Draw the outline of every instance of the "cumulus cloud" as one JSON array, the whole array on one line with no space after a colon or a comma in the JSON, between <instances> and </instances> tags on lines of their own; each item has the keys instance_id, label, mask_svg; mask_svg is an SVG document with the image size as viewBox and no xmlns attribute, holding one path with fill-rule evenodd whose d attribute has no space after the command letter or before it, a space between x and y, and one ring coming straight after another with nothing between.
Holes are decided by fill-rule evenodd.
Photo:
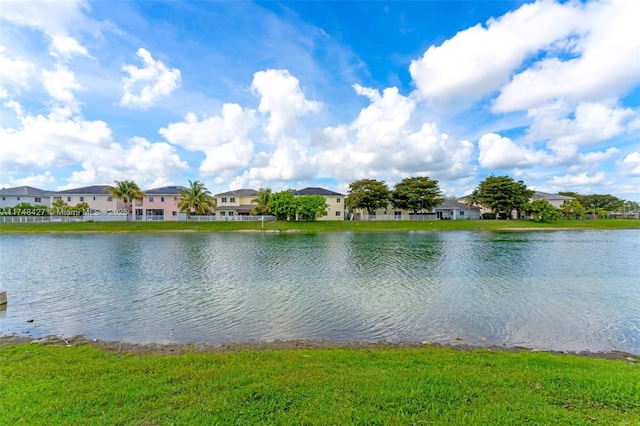
<instances>
[{"instance_id":1,"label":"cumulus cloud","mask_svg":"<svg viewBox=\"0 0 640 426\"><path fill-rule=\"evenodd\" d=\"M328 175L346 181L370 177L380 179L401 178L411 174L427 175L437 179L456 179L476 171L470 164L474 149L470 142L456 140L441 132L434 123L422 123L413 116L417 106L414 100L399 94L397 88L387 88L381 93L373 89L355 85L355 92L370 99L370 105L362 109L349 128L349 132L343 127L325 129L320 135L323 146L329 148L317 154L316 158L319 169Z\"/></svg>"},{"instance_id":2,"label":"cumulus cloud","mask_svg":"<svg viewBox=\"0 0 640 426\"><path fill-rule=\"evenodd\" d=\"M43 70L42 72L43 82L46 90L53 99L69 106L75 106L76 102L73 92L73 90L82 89L82 86L76 81L74 73L68 69L68 67L58 64L53 71Z\"/></svg>"},{"instance_id":3,"label":"cumulus cloud","mask_svg":"<svg viewBox=\"0 0 640 426\"><path fill-rule=\"evenodd\" d=\"M632 152L623 159L622 164L621 173L628 176L640 176L640 152Z\"/></svg>"},{"instance_id":4,"label":"cumulus cloud","mask_svg":"<svg viewBox=\"0 0 640 426\"><path fill-rule=\"evenodd\" d=\"M55 177L50 171L46 171L45 173L37 175L31 174L27 177L15 179L12 180L12 186L28 186L40 188L51 188L56 181Z\"/></svg>"},{"instance_id":5,"label":"cumulus cloud","mask_svg":"<svg viewBox=\"0 0 640 426\"><path fill-rule=\"evenodd\" d=\"M109 147L94 155L87 156L82 163L82 170L72 173L63 189L89 185L101 182L110 183L117 179L127 178L135 181L140 186L144 188L156 187L171 184L171 177L183 170L188 169L188 164L178 156L173 146L164 142L153 143L141 137L133 137L127 147L117 143L111 143Z\"/></svg>"},{"instance_id":6,"label":"cumulus cloud","mask_svg":"<svg viewBox=\"0 0 640 426\"><path fill-rule=\"evenodd\" d=\"M498 89L507 82L515 69L519 67L528 56L558 40L568 36L579 22L576 4L572 3L562 5L548 1L542 1L526 5L497 19L489 20L485 28L480 24L459 32L439 46L431 46L419 60L411 61L410 72L419 92L423 97L440 99L447 101L456 98L475 100Z\"/></svg>"},{"instance_id":7,"label":"cumulus cloud","mask_svg":"<svg viewBox=\"0 0 640 426\"><path fill-rule=\"evenodd\" d=\"M255 111L243 108L236 104L225 104L222 108L221 115L200 119L193 113L186 114L185 121L171 124L165 128L161 128L159 132L164 138L173 144L181 146L191 151L205 152L206 157L199 169L201 174L206 175L236 171L249 165L253 155L253 143L247 135L255 123Z\"/></svg>"},{"instance_id":8,"label":"cumulus cloud","mask_svg":"<svg viewBox=\"0 0 640 426\"><path fill-rule=\"evenodd\" d=\"M514 76L511 82L502 88L493 108L498 112L530 109L557 98L565 99L572 103L591 102L623 94L631 87L639 82L637 53L640 48L640 28L637 24L637 16L640 16L640 2L623 0L589 2L584 8L574 9L574 4L570 2L558 7L570 9L570 22L556 21L554 25L571 28L577 37L573 44L572 52L576 57L564 60L560 57L554 55L541 60Z\"/></svg>"},{"instance_id":9,"label":"cumulus cloud","mask_svg":"<svg viewBox=\"0 0 640 426\"><path fill-rule=\"evenodd\" d=\"M564 176L557 176L552 178L550 182L553 186L563 188L568 188L581 187L593 185L601 185L607 183L606 175L602 170L593 174L590 174L586 172L575 175L568 174Z\"/></svg>"},{"instance_id":10,"label":"cumulus cloud","mask_svg":"<svg viewBox=\"0 0 640 426\"><path fill-rule=\"evenodd\" d=\"M126 107L143 110L155 104L159 99L168 95L181 85L181 73L179 69L175 68L170 69L160 60L154 60L150 53L144 47L137 50L137 55L143 62L143 67L139 68L134 65L124 65L121 70L125 72L130 76L123 78L123 87L124 93L119 104Z\"/></svg>"},{"instance_id":11,"label":"cumulus cloud","mask_svg":"<svg viewBox=\"0 0 640 426\"><path fill-rule=\"evenodd\" d=\"M491 169L506 169L516 167L530 167L536 165L547 164L551 164L555 161L552 156L545 152L520 146L507 137L503 137L497 134L491 133L482 136L479 141L479 162L481 166Z\"/></svg>"},{"instance_id":12,"label":"cumulus cloud","mask_svg":"<svg viewBox=\"0 0 640 426\"><path fill-rule=\"evenodd\" d=\"M11 93L19 92L22 89L27 87L27 83L31 77L35 70L35 66L29 61L17 58L16 59L12 59L4 55L6 48L0 44L0 99L8 98Z\"/></svg>"},{"instance_id":13,"label":"cumulus cloud","mask_svg":"<svg viewBox=\"0 0 640 426\"><path fill-rule=\"evenodd\" d=\"M295 130L296 118L312 112L318 112L322 107L322 102L307 100L299 85L299 81L286 70L267 69L269 70L256 72L252 84L252 89L260 98L258 111L269 114L269 122L265 129L270 139L274 141L283 134Z\"/></svg>"}]
</instances>

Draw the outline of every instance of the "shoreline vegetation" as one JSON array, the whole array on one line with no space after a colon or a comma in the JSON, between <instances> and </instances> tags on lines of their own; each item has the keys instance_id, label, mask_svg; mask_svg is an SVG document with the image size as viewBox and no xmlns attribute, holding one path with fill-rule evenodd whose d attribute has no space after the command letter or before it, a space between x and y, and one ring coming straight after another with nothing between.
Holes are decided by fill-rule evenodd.
<instances>
[{"instance_id":1,"label":"shoreline vegetation","mask_svg":"<svg viewBox=\"0 0 640 426\"><path fill-rule=\"evenodd\" d=\"M421 344L338 344L298 341L262 345L234 344L211 347L204 345L133 345L124 343L95 341L80 337L65 339L50 337L30 343L22 337L0 336L0 360L2 364L0 379L0 424L77 424L89 421L104 424L494 424L637 424L640 420L640 365L635 357L613 352L604 359L595 354L562 354L516 348L483 348Z\"/></svg>"},{"instance_id":2,"label":"shoreline vegetation","mask_svg":"<svg viewBox=\"0 0 640 426\"><path fill-rule=\"evenodd\" d=\"M530 220L497 220L417 221L323 221L311 222L277 221L262 222L257 221L167 222L73 222L51 223L0 223L0 234L17 233L82 233L161 232L229 232L233 231L273 233L280 232L303 232L307 233L328 232L362 232L395 231L523 231L579 230L600 229L606 230L617 229L640 229L640 219L595 219L571 220L564 219L551 222L537 222Z\"/></svg>"}]
</instances>

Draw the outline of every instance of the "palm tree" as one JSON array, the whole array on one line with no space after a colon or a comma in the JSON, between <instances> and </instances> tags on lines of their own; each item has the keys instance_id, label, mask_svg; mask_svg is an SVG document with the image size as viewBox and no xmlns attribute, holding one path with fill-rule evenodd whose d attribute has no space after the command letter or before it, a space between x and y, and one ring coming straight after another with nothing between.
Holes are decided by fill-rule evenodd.
<instances>
[{"instance_id":1,"label":"palm tree","mask_svg":"<svg viewBox=\"0 0 640 426\"><path fill-rule=\"evenodd\" d=\"M145 195L138 185L133 181L127 180L122 181L114 180L116 186L108 189L112 197L119 199L122 199L124 203L128 206L128 210L131 214L132 219L134 214L133 207L133 201L136 200L142 201L142 200Z\"/></svg>"},{"instance_id":2,"label":"palm tree","mask_svg":"<svg viewBox=\"0 0 640 426\"><path fill-rule=\"evenodd\" d=\"M178 207L181 211L185 211L189 214L204 215L214 210L216 205L215 201L210 192L203 183L196 181L189 181L189 188L180 191L178 202Z\"/></svg>"},{"instance_id":3,"label":"palm tree","mask_svg":"<svg viewBox=\"0 0 640 426\"><path fill-rule=\"evenodd\" d=\"M269 200L271 196L272 192L270 188L260 188L257 192L257 197L250 201L258 204L254 208L251 213L255 215L268 215L271 211L268 205Z\"/></svg>"}]
</instances>

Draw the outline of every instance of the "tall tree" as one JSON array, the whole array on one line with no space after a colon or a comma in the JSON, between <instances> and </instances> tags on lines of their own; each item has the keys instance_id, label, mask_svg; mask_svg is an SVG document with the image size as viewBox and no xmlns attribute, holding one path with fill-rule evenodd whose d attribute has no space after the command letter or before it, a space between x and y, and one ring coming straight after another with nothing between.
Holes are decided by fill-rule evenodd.
<instances>
[{"instance_id":1,"label":"tall tree","mask_svg":"<svg viewBox=\"0 0 640 426\"><path fill-rule=\"evenodd\" d=\"M210 192L202 182L189 180L189 187L180 191L178 201L178 207L180 210L189 214L201 215L205 215L213 212L216 206L215 201Z\"/></svg>"},{"instance_id":2,"label":"tall tree","mask_svg":"<svg viewBox=\"0 0 640 426\"><path fill-rule=\"evenodd\" d=\"M438 185L438 181L425 177L412 177L404 179L395 186L392 192L392 197L391 201L394 207L401 209L408 210L414 213L421 211L429 211L442 203L444 199Z\"/></svg>"},{"instance_id":3,"label":"tall tree","mask_svg":"<svg viewBox=\"0 0 640 426\"><path fill-rule=\"evenodd\" d=\"M523 208L524 211L528 213L531 217L533 221L540 222L548 222L557 220L562 217L560 211L554 207L546 200L542 199L539 199L534 201L526 203Z\"/></svg>"},{"instance_id":4,"label":"tall tree","mask_svg":"<svg viewBox=\"0 0 640 426\"><path fill-rule=\"evenodd\" d=\"M294 220L298 212L298 203L291 190L283 191L272 194L268 203L268 207L277 220Z\"/></svg>"},{"instance_id":5,"label":"tall tree","mask_svg":"<svg viewBox=\"0 0 640 426\"><path fill-rule=\"evenodd\" d=\"M270 188L260 188L257 192L256 198L252 199L252 203L254 202L258 204L253 208L251 213L255 215L267 215L271 213L271 211L268 205L272 192Z\"/></svg>"},{"instance_id":6,"label":"tall tree","mask_svg":"<svg viewBox=\"0 0 640 426\"><path fill-rule=\"evenodd\" d=\"M585 210L581 203L576 199L574 200L570 200L566 201L560 206L560 210L564 217L568 219L583 219L585 216Z\"/></svg>"},{"instance_id":7,"label":"tall tree","mask_svg":"<svg viewBox=\"0 0 640 426\"><path fill-rule=\"evenodd\" d=\"M121 181L115 180L116 187L109 188L110 195L115 198L120 199L127 205L127 209L132 219L134 214L133 209L133 201L137 200L141 201L145 194L134 181L128 180Z\"/></svg>"},{"instance_id":8,"label":"tall tree","mask_svg":"<svg viewBox=\"0 0 640 426\"><path fill-rule=\"evenodd\" d=\"M301 220L308 221L315 221L322 215L326 214L328 206L324 197L320 195L302 195L297 198L298 212Z\"/></svg>"},{"instance_id":9,"label":"tall tree","mask_svg":"<svg viewBox=\"0 0 640 426\"><path fill-rule=\"evenodd\" d=\"M474 195L475 199L484 207L491 209L497 214L503 212L510 218L512 210L521 211L533 194L534 190L529 190L522 181L514 181L510 176L495 176L491 175L481 182L477 188Z\"/></svg>"},{"instance_id":10,"label":"tall tree","mask_svg":"<svg viewBox=\"0 0 640 426\"><path fill-rule=\"evenodd\" d=\"M383 181L379 181L372 179L364 179L353 182L349 186L349 192L345 201L346 205L352 210L359 209L366 209L369 215L374 215L376 210L387 207L391 198L391 192L387 186Z\"/></svg>"}]
</instances>

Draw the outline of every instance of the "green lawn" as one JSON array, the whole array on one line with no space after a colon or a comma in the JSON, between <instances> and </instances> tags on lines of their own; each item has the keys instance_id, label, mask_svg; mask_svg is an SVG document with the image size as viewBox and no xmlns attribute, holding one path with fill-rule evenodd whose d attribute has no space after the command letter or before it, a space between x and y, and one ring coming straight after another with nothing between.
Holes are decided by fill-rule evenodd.
<instances>
[{"instance_id":1,"label":"green lawn","mask_svg":"<svg viewBox=\"0 0 640 426\"><path fill-rule=\"evenodd\" d=\"M345 221L293 222L281 221L264 223L264 230L269 231L327 232L338 231L394 231L447 230L477 230L528 229L567 228L578 229L640 229L640 219L606 219L604 220L562 220L546 223L538 223L527 220L471 220L449 221ZM261 222L227 221L225 222L89 222L67 223L0 223L0 233L96 232L150 232L173 231L202 231L211 232L249 230L263 230Z\"/></svg>"},{"instance_id":2,"label":"green lawn","mask_svg":"<svg viewBox=\"0 0 640 426\"><path fill-rule=\"evenodd\" d=\"M640 425L640 365L623 360L610 360L532 352L509 353L485 349L469 351L433 347L348 349L340 348L294 350L248 350L170 355L141 355L108 353L90 346L67 347L11 344L0 349L0 424L47 425L69 424L131 425L216 424L350 424L373 425L377 424L594 425Z\"/></svg>"}]
</instances>

